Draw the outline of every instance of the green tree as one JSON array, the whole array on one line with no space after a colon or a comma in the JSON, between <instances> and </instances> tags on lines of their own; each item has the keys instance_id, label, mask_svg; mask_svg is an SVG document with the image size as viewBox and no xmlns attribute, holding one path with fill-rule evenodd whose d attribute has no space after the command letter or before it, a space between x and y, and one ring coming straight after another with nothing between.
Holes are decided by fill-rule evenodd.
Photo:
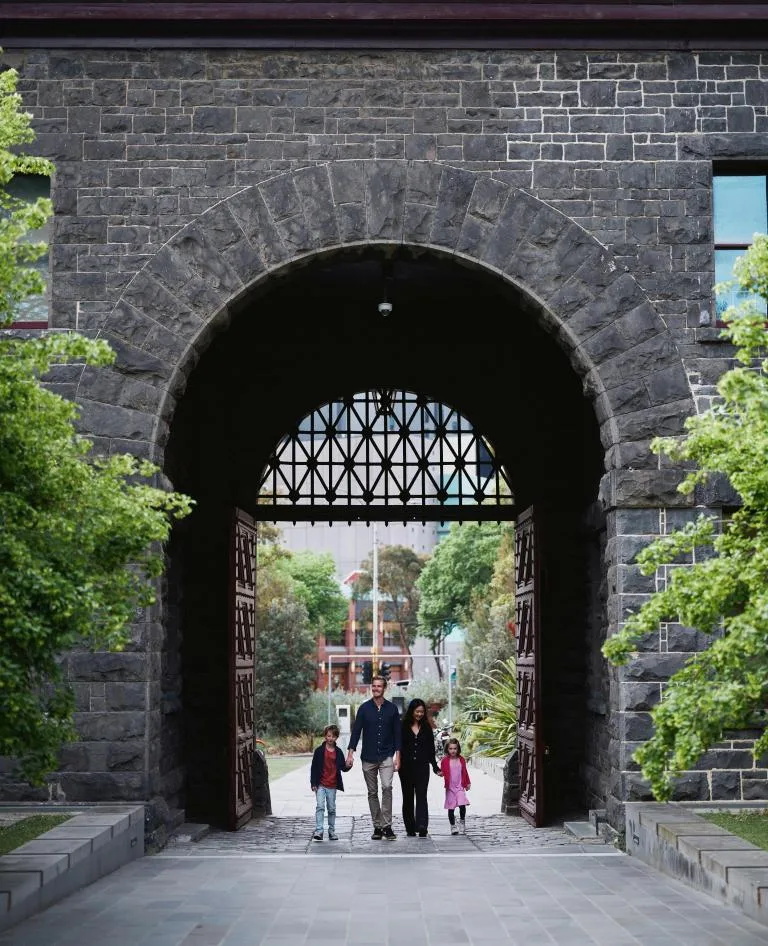
<instances>
[{"instance_id":1,"label":"green tree","mask_svg":"<svg viewBox=\"0 0 768 946\"><path fill-rule=\"evenodd\" d=\"M307 602L315 607L318 620L327 618L329 611L325 594L311 594L316 581L320 591L326 590L326 581L318 578L329 573L323 556L296 556L280 545L280 530L260 522L258 529L257 594L255 663L256 669L255 710L257 730L277 735L294 734L304 731L310 723L309 697L315 677L315 660L317 632L310 619ZM294 577L291 570L295 565L295 559L303 557L306 567L297 569L299 577ZM309 574L310 580L305 584L300 579L301 574Z\"/></svg>"},{"instance_id":2,"label":"green tree","mask_svg":"<svg viewBox=\"0 0 768 946\"><path fill-rule=\"evenodd\" d=\"M293 595L306 606L310 628L316 637L324 636L327 641L334 642L342 639L348 611L347 600L341 590L335 576L335 565L332 555L305 551L287 555L282 559L281 567L293 581Z\"/></svg>"},{"instance_id":3,"label":"green tree","mask_svg":"<svg viewBox=\"0 0 768 946\"><path fill-rule=\"evenodd\" d=\"M418 579L428 558L406 546L383 546L378 552L378 581L379 591L390 604L398 629L401 651L409 654L417 633L417 617L420 598L418 586ZM361 572L354 585L354 597L361 600L371 594L373 569L372 559L370 555L361 565Z\"/></svg>"},{"instance_id":4,"label":"green tree","mask_svg":"<svg viewBox=\"0 0 768 946\"><path fill-rule=\"evenodd\" d=\"M652 449L694 468L678 489L687 495L711 477L725 475L741 498L741 506L719 526L712 517L702 517L685 528L655 541L636 558L647 576L663 565L680 562L697 550L693 565L671 569L667 586L653 595L604 646L604 653L616 665L631 661L637 642L665 621L678 621L712 635L712 643L668 680L661 703L653 710L654 735L634 754L657 799L671 798L676 776L693 766L702 753L732 729L741 728L763 717L768 695L768 371L766 317L748 305L740 311L731 309L724 315L728 326L722 334L736 345L736 366L723 375L718 384L719 401L709 410L688 420L683 439L657 439ZM736 268L736 280L743 290L768 298L768 237L760 236ZM755 744L756 757L768 750L768 731Z\"/></svg>"},{"instance_id":5,"label":"green tree","mask_svg":"<svg viewBox=\"0 0 768 946\"><path fill-rule=\"evenodd\" d=\"M509 625L515 620L514 531L513 526L504 526L491 580L486 588L474 596L470 616L467 622L462 661L458 668L458 681L461 691L471 687L479 688L492 669L509 660L515 660L516 642Z\"/></svg>"},{"instance_id":6,"label":"green tree","mask_svg":"<svg viewBox=\"0 0 768 946\"><path fill-rule=\"evenodd\" d=\"M308 699L315 676L316 639L310 626L305 605L294 597L275 597L257 602L257 629L255 653L256 679L254 706L257 731L279 735L293 734L305 730L309 723Z\"/></svg>"},{"instance_id":7,"label":"green tree","mask_svg":"<svg viewBox=\"0 0 768 946\"><path fill-rule=\"evenodd\" d=\"M429 639L433 653L437 655L444 640L455 628L465 626L470 618L473 600L484 593L492 577L503 528L499 523L453 523L450 532L438 545L422 571L418 581L418 588L421 596L418 614L419 631ZM443 668L438 660L438 673L442 679Z\"/></svg>"},{"instance_id":8,"label":"green tree","mask_svg":"<svg viewBox=\"0 0 768 946\"><path fill-rule=\"evenodd\" d=\"M58 334L27 340L11 336L0 337L0 755L16 758L21 776L36 784L55 768L60 744L74 737L72 693L63 678L61 656L67 651L84 647L101 650L121 650L128 642L127 628L137 609L155 601L154 579L163 571L162 544L169 534L171 520L189 512L190 500L151 485L157 468L129 456L92 457L92 443L75 432L78 408L45 388L39 380L54 366L68 360L94 366L112 363L114 355L104 342L92 341L75 334ZM52 208L46 199L24 204L7 190L15 174L50 174L48 161L19 153L18 149L33 139L29 116L21 111L14 70L0 73L0 326L10 323L21 301L44 290L42 276L30 265L45 252L45 244L29 240L30 233L43 225Z\"/></svg>"}]
</instances>

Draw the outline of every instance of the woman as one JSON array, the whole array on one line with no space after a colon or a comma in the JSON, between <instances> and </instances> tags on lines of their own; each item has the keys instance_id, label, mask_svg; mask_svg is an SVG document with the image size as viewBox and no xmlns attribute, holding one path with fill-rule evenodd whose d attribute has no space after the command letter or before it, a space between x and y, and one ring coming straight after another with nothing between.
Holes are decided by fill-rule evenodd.
<instances>
[{"instance_id":1,"label":"woman","mask_svg":"<svg viewBox=\"0 0 768 946\"><path fill-rule=\"evenodd\" d=\"M423 700L417 698L410 702L402 721L402 741L399 774L401 782L403 799L402 813L407 835L413 838L418 831L419 837L427 837L428 829L428 814L427 791L431 766L436 775L440 773L435 756L434 734L427 718L427 707Z\"/></svg>"}]
</instances>

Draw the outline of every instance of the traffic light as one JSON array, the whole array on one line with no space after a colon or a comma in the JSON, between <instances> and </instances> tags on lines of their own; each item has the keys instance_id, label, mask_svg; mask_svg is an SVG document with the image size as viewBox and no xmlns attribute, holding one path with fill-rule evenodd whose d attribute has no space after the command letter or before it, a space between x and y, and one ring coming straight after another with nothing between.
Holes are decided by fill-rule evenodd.
<instances>
[{"instance_id":1,"label":"traffic light","mask_svg":"<svg viewBox=\"0 0 768 946\"><path fill-rule=\"evenodd\" d=\"M387 682L390 678L391 672L391 666L388 662L383 662L380 666L380 674Z\"/></svg>"},{"instance_id":2,"label":"traffic light","mask_svg":"<svg viewBox=\"0 0 768 946\"><path fill-rule=\"evenodd\" d=\"M371 683L373 673L372 662L370 661L364 661L362 665L362 681L365 683Z\"/></svg>"}]
</instances>

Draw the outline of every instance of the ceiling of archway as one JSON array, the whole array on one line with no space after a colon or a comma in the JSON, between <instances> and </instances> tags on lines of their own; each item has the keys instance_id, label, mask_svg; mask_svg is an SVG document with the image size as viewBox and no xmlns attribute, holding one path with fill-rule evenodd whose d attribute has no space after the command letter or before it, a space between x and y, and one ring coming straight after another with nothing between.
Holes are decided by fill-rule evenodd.
<instances>
[{"instance_id":1,"label":"ceiling of archway","mask_svg":"<svg viewBox=\"0 0 768 946\"><path fill-rule=\"evenodd\" d=\"M402 390L363 391L325 404L305 417L281 439L269 459L259 486L259 519L296 519L298 506L303 517L323 519L479 519L511 518L514 513L514 500L507 475L496 458L494 449L457 410L424 395Z\"/></svg>"}]
</instances>

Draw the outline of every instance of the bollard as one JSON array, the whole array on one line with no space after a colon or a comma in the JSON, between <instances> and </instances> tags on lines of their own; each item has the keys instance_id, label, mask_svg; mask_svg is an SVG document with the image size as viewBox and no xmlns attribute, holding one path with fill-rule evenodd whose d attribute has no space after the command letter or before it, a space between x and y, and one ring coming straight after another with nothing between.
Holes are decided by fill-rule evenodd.
<instances>
[{"instance_id":1,"label":"bollard","mask_svg":"<svg viewBox=\"0 0 768 946\"><path fill-rule=\"evenodd\" d=\"M254 817L272 815L270 790L269 785L268 768L264 751L258 745L254 752L253 761L252 800Z\"/></svg>"},{"instance_id":2,"label":"bollard","mask_svg":"<svg viewBox=\"0 0 768 946\"><path fill-rule=\"evenodd\" d=\"M508 756L505 762L504 769L504 781L501 808L501 812L508 815L519 815L519 807L520 787L518 757L517 749L515 749Z\"/></svg>"}]
</instances>

